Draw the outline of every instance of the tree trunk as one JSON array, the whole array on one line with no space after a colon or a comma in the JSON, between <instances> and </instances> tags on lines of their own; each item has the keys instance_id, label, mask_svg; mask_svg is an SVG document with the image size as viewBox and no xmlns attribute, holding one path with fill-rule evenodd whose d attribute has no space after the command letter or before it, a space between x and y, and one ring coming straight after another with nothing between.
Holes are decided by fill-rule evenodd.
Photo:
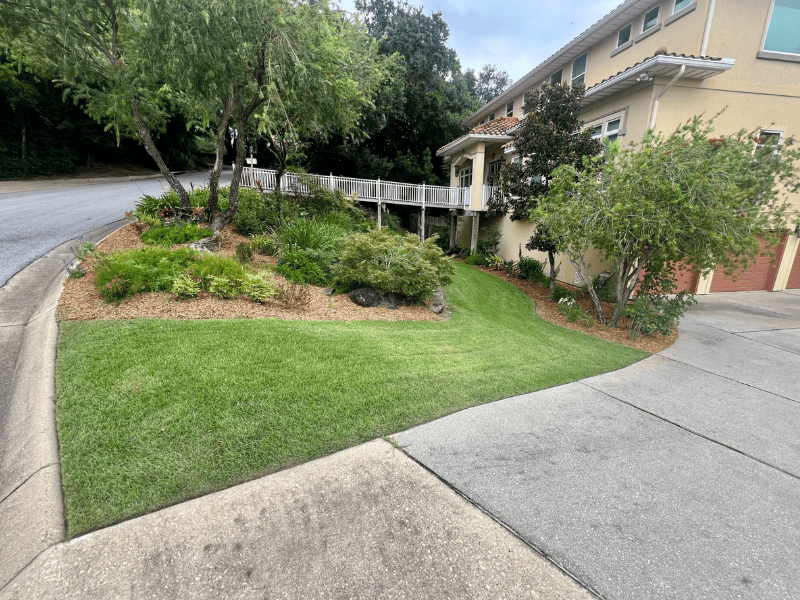
<instances>
[{"instance_id":1,"label":"tree trunk","mask_svg":"<svg viewBox=\"0 0 800 600\"><path fill-rule=\"evenodd\" d=\"M607 323L601 303L594 288L594 284L593 279L589 273L588 267L582 257L575 259L570 256L569 259L572 265L573 265L583 281L587 286L587 290L594 304L599 321L605 326Z\"/></svg>"},{"instance_id":2,"label":"tree trunk","mask_svg":"<svg viewBox=\"0 0 800 600\"><path fill-rule=\"evenodd\" d=\"M639 274L646 263L640 262L629 276L624 275L631 269L631 265L626 261L618 262L617 277L617 305L612 315L609 325L611 327L616 327L631 296L638 282Z\"/></svg>"},{"instance_id":3,"label":"tree trunk","mask_svg":"<svg viewBox=\"0 0 800 600\"><path fill-rule=\"evenodd\" d=\"M210 175L208 203L209 212L212 217L215 209L218 212L218 194L219 180L223 164L223 156L225 152L225 146L226 134L232 113L233 109L233 103L232 99L227 99L222 113L220 124L217 130L215 153L215 162Z\"/></svg>"},{"instance_id":4,"label":"tree trunk","mask_svg":"<svg viewBox=\"0 0 800 600\"><path fill-rule=\"evenodd\" d=\"M149 155L153 158L162 174L179 197L181 202L181 208L188 210L190 209L190 200L188 194L185 189L176 177L171 173L151 138L149 130L142 117L136 99L131 99L131 105L137 128L140 139Z\"/></svg>"},{"instance_id":5,"label":"tree trunk","mask_svg":"<svg viewBox=\"0 0 800 600\"><path fill-rule=\"evenodd\" d=\"M550 290L554 289L556 284L557 278L560 268L556 270L555 263L555 251L548 251L548 259L550 267L550 271L549 275L550 279Z\"/></svg>"}]
</instances>

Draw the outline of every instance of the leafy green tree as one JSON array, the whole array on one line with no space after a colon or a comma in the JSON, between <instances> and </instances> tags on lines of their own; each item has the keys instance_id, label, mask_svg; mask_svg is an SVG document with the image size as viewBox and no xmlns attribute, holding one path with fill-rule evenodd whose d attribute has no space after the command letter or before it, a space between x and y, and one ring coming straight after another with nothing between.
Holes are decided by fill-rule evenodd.
<instances>
[{"instance_id":1,"label":"leafy green tree","mask_svg":"<svg viewBox=\"0 0 800 600\"><path fill-rule=\"evenodd\" d=\"M587 285L601 322L616 327L644 269L655 274L669 286L674 280L674 264L691 264L705 273L714 268L729 274L751 267L760 250L759 235L776 245L781 231L796 226L787 203L788 194L800 192L800 179L795 168L800 152L791 147L791 140L779 147L760 143L759 135L742 132L730 137L711 138L711 123L695 118L666 137L648 130L641 143L622 149L616 141L604 157L586 158L582 169L568 163L555 170L549 194L541 198L531 217L558 234L558 248L565 252ZM593 247L615 265L617 306L608 318L593 288L594 281L585 254Z\"/></svg>"},{"instance_id":2,"label":"leafy green tree","mask_svg":"<svg viewBox=\"0 0 800 600\"><path fill-rule=\"evenodd\" d=\"M579 117L585 89L582 85L571 88L557 84L530 89L525 95L524 109L526 116L514 134L514 145L522 162L504 164L500 174L501 194L496 194L489 203L489 210L494 214L504 214L510 211L511 220L528 219L531 211L549 193L553 172L562 165L567 164L579 171L584 166L583 157L596 155L602 151L602 142L592 139L590 130L580 131L583 124ZM553 230L543 223L537 223L536 231L525 246L530 250L547 251L550 268L550 287L554 288L558 271L555 265L555 257L558 241L553 235Z\"/></svg>"},{"instance_id":3,"label":"leafy green tree","mask_svg":"<svg viewBox=\"0 0 800 600\"><path fill-rule=\"evenodd\" d=\"M478 74L472 69L467 69L464 74L470 94L478 100L482 105L488 103L506 90L512 83L511 79L507 72L499 70L496 66L487 64L483 68Z\"/></svg>"}]
</instances>

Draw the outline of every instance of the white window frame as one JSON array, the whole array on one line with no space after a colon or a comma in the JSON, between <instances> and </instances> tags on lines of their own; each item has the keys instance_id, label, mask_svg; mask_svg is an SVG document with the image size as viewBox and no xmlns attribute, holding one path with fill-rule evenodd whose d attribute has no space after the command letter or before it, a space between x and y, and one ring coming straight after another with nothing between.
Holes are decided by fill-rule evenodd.
<instances>
[{"instance_id":1,"label":"white window frame","mask_svg":"<svg viewBox=\"0 0 800 600\"><path fill-rule=\"evenodd\" d=\"M773 50L766 50L765 46L775 6L775 0L771 0L771 2L764 28L760 48L757 54L757 58L764 58L782 60L793 62L800 62L800 53L790 53Z\"/></svg>"},{"instance_id":2,"label":"white window frame","mask_svg":"<svg viewBox=\"0 0 800 600\"><path fill-rule=\"evenodd\" d=\"M784 135L784 131L780 130L770 129L765 129L760 132L760 135L777 135L778 137L777 143L775 145L775 149L772 154L774 157L778 152L780 147L783 141ZM762 143L757 143L755 151L758 152L759 149L764 147L767 145Z\"/></svg>"},{"instance_id":3,"label":"white window frame","mask_svg":"<svg viewBox=\"0 0 800 600\"><path fill-rule=\"evenodd\" d=\"M616 48L619 48L626 45L626 44L630 44L633 40L633 22L631 22L626 25L618 30L617 35ZM627 41L620 44L619 40L621 32L628 27L629 30L629 36Z\"/></svg>"},{"instance_id":4,"label":"white window frame","mask_svg":"<svg viewBox=\"0 0 800 600\"><path fill-rule=\"evenodd\" d=\"M660 4L657 4L645 12L643 17L642 24L642 33L644 33L654 29L660 25L661 12L660 9ZM655 22L649 27L645 29L645 25L647 21L646 18L648 14L654 11L657 11L656 18Z\"/></svg>"},{"instance_id":5,"label":"white window frame","mask_svg":"<svg viewBox=\"0 0 800 600\"><path fill-rule=\"evenodd\" d=\"M486 173L486 185L497 185L499 182L499 176L502 165L505 161L501 158L492 161L487 164ZM497 176L498 181L492 181L493 176Z\"/></svg>"},{"instance_id":6,"label":"white window frame","mask_svg":"<svg viewBox=\"0 0 800 600\"><path fill-rule=\"evenodd\" d=\"M575 80L582 77L582 81L576 85L585 84L585 79L586 71L588 67L588 51L575 58L572 62L571 76L570 83L570 88L577 84L575 84ZM575 62L581 58L585 58L583 72L576 75L574 72Z\"/></svg>"},{"instance_id":7,"label":"white window frame","mask_svg":"<svg viewBox=\"0 0 800 600\"><path fill-rule=\"evenodd\" d=\"M584 130L592 130L592 139L600 139L604 140L611 135L616 135L618 139L626 134L626 125L628 110L628 106L610 113L603 115L584 124ZM609 130L608 126L619 119L619 127L616 129ZM599 136L593 131L599 126L601 127Z\"/></svg>"},{"instance_id":8,"label":"white window frame","mask_svg":"<svg viewBox=\"0 0 800 600\"><path fill-rule=\"evenodd\" d=\"M471 187L472 183L472 166L466 167L460 169L458 176L459 182L459 187ZM468 185L464 185L464 181L465 177L468 181Z\"/></svg>"},{"instance_id":9,"label":"white window frame","mask_svg":"<svg viewBox=\"0 0 800 600\"><path fill-rule=\"evenodd\" d=\"M694 0L675 0L674 2L672 14L675 14L690 7ZM679 8L678 5L683 2L689 2L683 6Z\"/></svg>"},{"instance_id":10,"label":"white window frame","mask_svg":"<svg viewBox=\"0 0 800 600\"><path fill-rule=\"evenodd\" d=\"M511 102L507 103L506 108L506 117L513 117L514 109L514 101L512 100Z\"/></svg>"}]
</instances>

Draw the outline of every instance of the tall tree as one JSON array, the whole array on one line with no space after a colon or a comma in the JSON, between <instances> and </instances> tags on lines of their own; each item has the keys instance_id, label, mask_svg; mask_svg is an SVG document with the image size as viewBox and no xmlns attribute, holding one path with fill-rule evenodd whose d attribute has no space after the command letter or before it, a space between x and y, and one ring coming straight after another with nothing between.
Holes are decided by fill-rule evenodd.
<instances>
[{"instance_id":1,"label":"tall tree","mask_svg":"<svg viewBox=\"0 0 800 600\"><path fill-rule=\"evenodd\" d=\"M711 138L711 125L696 118L666 137L648 131L640 144L621 149L616 141L606 156L583 159L594 166L581 169L572 164L564 164L553 173L550 195L542 198L532 217L557 234L559 250L565 251L589 290L601 322L615 327L644 270L673 285L676 263L690 264L707 273L712 268L730 274L750 267L760 251L759 236L768 239L774 247L783 231L797 227L800 220L791 210L787 195L800 191L797 167L800 151L791 148L792 140L779 147L744 132L726 138ZM615 265L617 306L608 318L596 294L585 253L594 247Z\"/></svg>"},{"instance_id":2,"label":"tall tree","mask_svg":"<svg viewBox=\"0 0 800 600\"><path fill-rule=\"evenodd\" d=\"M496 98L510 86L512 82L510 77L507 72L499 70L496 66L486 64L478 74L472 69L467 69L464 74L471 95L475 97L481 104L485 104Z\"/></svg>"},{"instance_id":3,"label":"tall tree","mask_svg":"<svg viewBox=\"0 0 800 600\"><path fill-rule=\"evenodd\" d=\"M524 109L526 116L514 134L514 145L521 162L503 164L500 175L501 192L491 199L488 209L495 214L510 213L511 220L528 219L531 212L549 192L553 173L561 165L572 165L577 171L584 167L583 157L596 155L601 152L603 145L599 140L593 139L590 130L580 131L583 123L579 118L584 91L584 86L567 87L557 84L530 89L525 95ZM553 231L546 224L536 223L537 227L534 234L526 245L527 249L547 252L550 269L550 286L554 287L558 272L555 263L555 256L558 244Z\"/></svg>"}]
</instances>

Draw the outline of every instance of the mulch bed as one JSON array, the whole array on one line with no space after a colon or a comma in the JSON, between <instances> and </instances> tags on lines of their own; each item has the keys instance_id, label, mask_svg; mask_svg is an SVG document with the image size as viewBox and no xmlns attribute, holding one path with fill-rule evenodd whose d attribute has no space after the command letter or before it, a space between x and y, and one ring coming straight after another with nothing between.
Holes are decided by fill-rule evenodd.
<instances>
[{"instance_id":1,"label":"mulch bed","mask_svg":"<svg viewBox=\"0 0 800 600\"><path fill-rule=\"evenodd\" d=\"M577 303L593 317L595 323L593 327L587 327L578 323L570 322L558 309L558 303L550 299L550 291L548 287L510 276L504 271L499 271L484 267L473 267L505 280L514 285L528 295L534 300L536 313L540 317L559 326L575 330L616 343L653 353L659 352L674 343L678 336L677 329L669 336L664 336L660 334L650 335L643 335L637 339L631 339L630 333L626 319L621 319L617 328L608 328L599 323L596 314L596 310L591 298L584 294L579 294ZM603 306L606 316L611 314L612 305L604 303ZM560 286L580 292L580 288L559 282Z\"/></svg>"}]
</instances>

